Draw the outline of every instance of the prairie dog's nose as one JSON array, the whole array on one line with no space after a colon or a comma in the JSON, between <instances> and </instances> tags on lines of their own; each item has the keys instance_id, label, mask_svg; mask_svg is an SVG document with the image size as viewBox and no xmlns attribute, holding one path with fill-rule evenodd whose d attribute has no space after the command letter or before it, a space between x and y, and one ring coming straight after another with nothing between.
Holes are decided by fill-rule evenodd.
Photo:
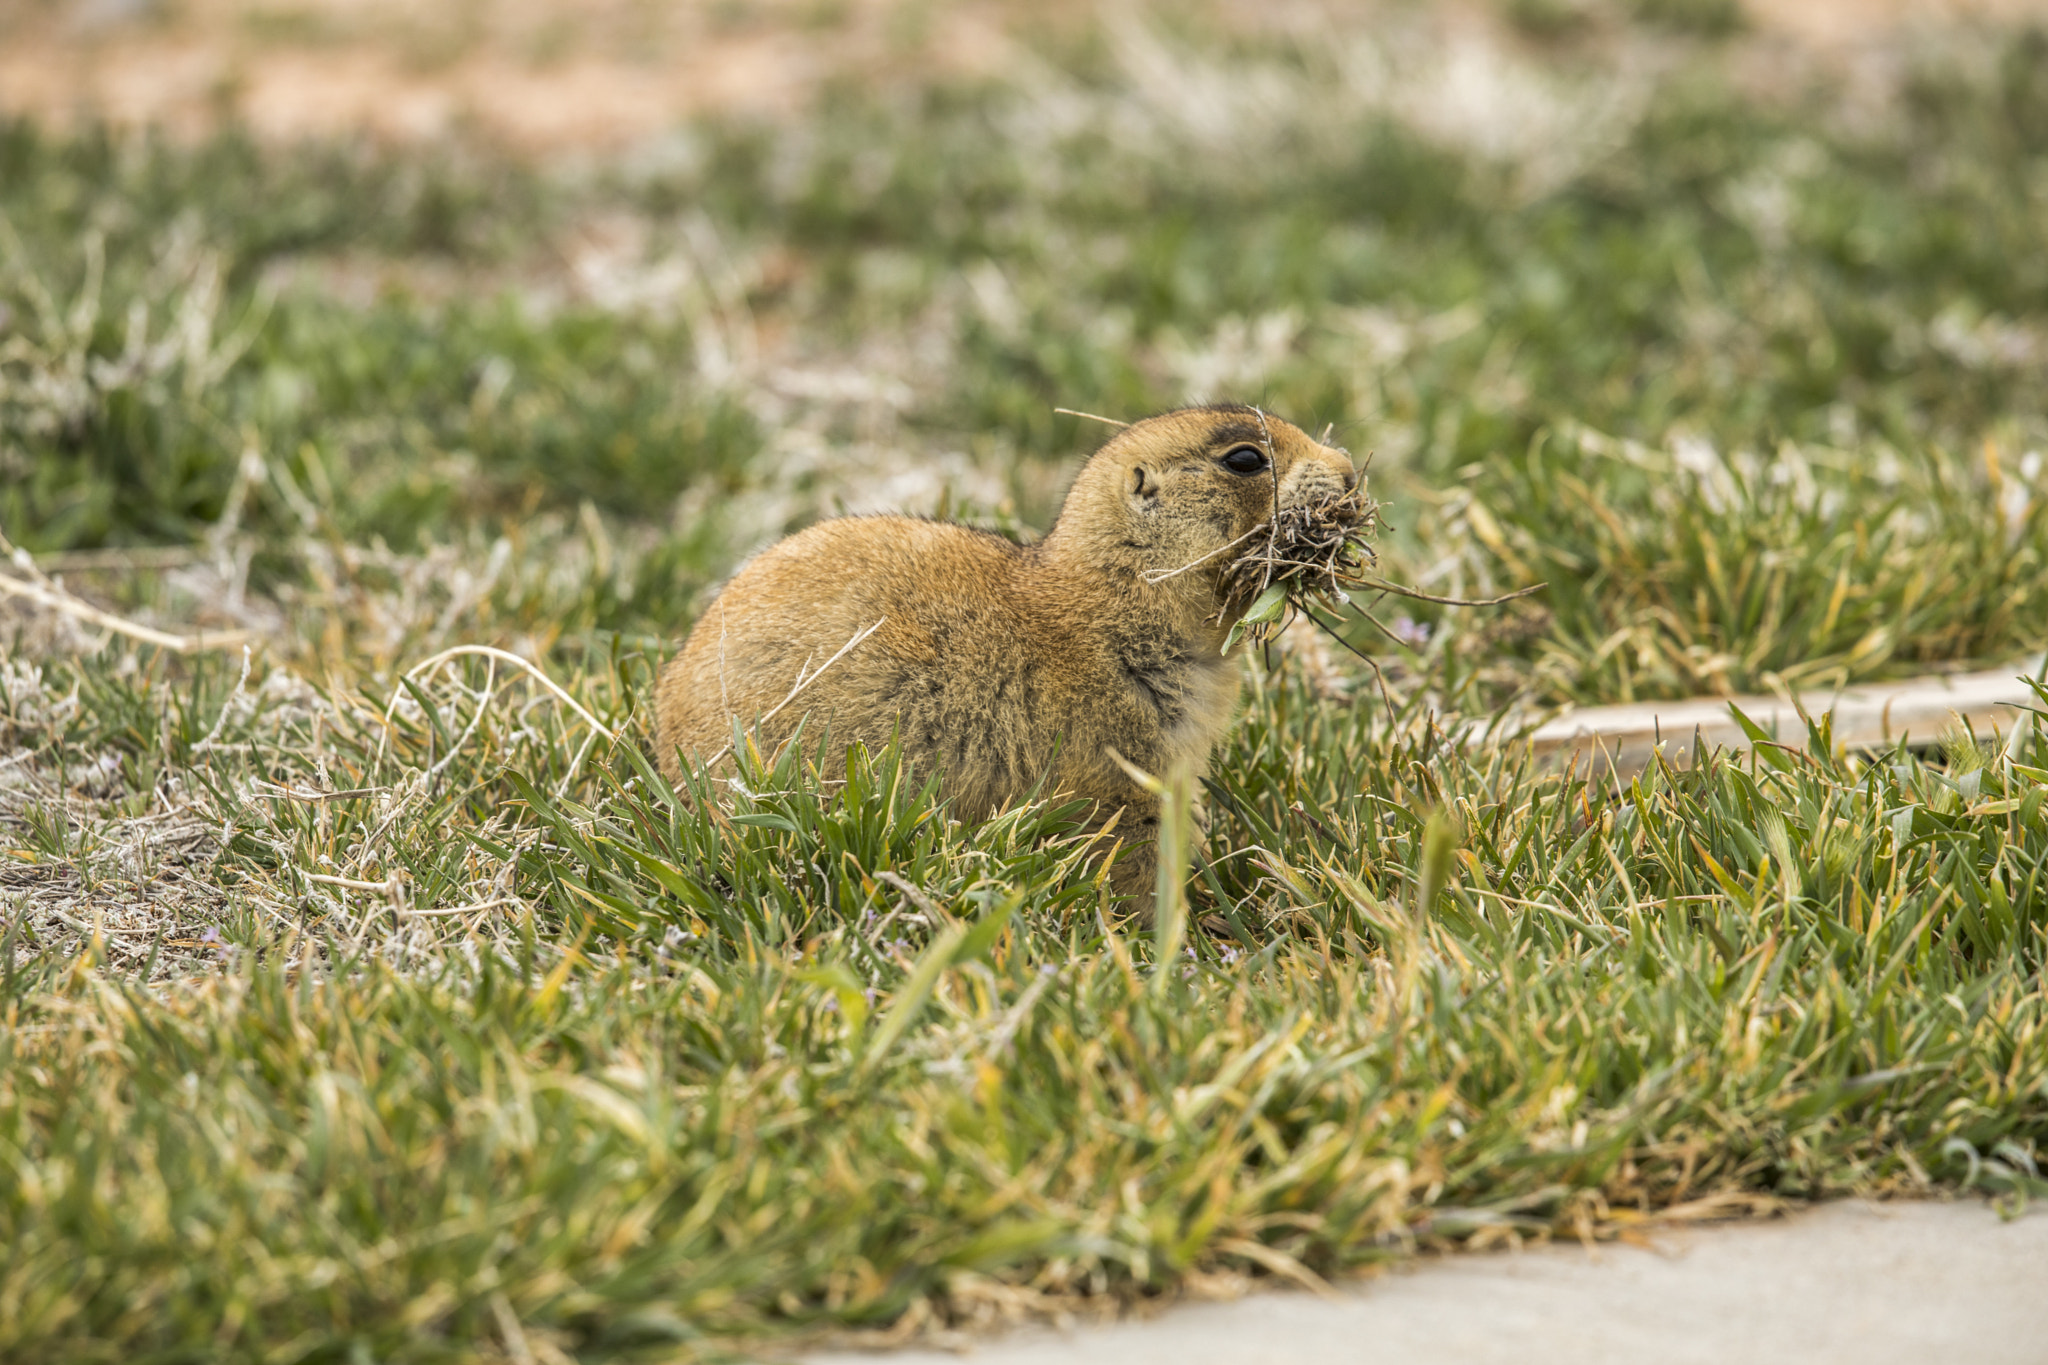
<instances>
[{"instance_id":1,"label":"prairie dog's nose","mask_svg":"<svg viewBox=\"0 0 2048 1365\"><path fill-rule=\"evenodd\" d=\"M1355 488L1358 476L1354 465L1340 452L1326 451L1323 458L1299 458L1282 482L1283 502L1298 503L1340 495Z\"/></svg>"}]
</instances>

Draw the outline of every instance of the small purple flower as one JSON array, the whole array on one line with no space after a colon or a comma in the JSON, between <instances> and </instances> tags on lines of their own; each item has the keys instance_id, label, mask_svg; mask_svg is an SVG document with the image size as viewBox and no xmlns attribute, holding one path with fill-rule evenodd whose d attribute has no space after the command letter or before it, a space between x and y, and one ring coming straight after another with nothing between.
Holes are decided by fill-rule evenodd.
<instances>
[{"instance_id":1,"label":"small purple flower","mask_svg":"<svg viewBox=\"0 0 2048 1365\"><path fill-rule=\"evenodd\" d=\"M1419 623L1406 614L1401 614L1391 624L1389 632L1404 643L1417 647L1427 644L1431 637L1432 629L1428 622Z\"/></svg>"}]
</instances>

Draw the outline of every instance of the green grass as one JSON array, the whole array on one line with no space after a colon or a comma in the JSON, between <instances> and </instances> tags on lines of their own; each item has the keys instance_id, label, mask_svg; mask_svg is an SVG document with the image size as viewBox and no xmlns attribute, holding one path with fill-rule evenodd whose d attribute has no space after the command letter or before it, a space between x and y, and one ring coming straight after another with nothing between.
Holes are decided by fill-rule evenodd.
<instances>
[{"instance_id":1,"label":"green grass","mask_svg":"<svg viewBox=\"0 0 2048 1365\"><path fill-rule=\"evenodd\" d=\"M1615 701L2005 663L2045 643L2048 100L2037 34L1957 36L1918 55L1876 117L1850 120L1822 72L1755 99L1714 5L1548 6L1542 62L1494 72L1543 94L1520 141L1434 113L1365 47L1345 53L1112 29L1009 84L840 103L799 124L693 128L662 156L551 170L472 148L403 153L0 130L0 529L84 594L164 625L254 628L261 649L177 658L27 613L11 617L0 695L0 1359L614 1360L719 1357L826 1328L980 1323L1266 1278L1325 1278L1425 1247L1616 1231L1643 1217L1724 1215L1850 1192L2040 1194L2048 1099L2048 739L2037 721L1930 753L1839 754L1829 736L1613 784L1449 737L1501 702ZM1184 922L1121 923L1072 811L1051 800L964 827L885 751L821 783L803 746L677 792L648 766L650 678L709 587L754 545L877 487L1029 534L1096 433L1053 405L1132 416L1209 384L1342 433L1389 504L1388 571L1440 593L1552 586L1502 612L1412 610L1399 647L1354 622L1349 639L1388 667L1394 715L1293 647L1252 662L1245 715L1212 767ZM1637 87L1601 45L1638 10L1673 70ZM465 642L512 648L566 688L587 716L502 659L429 656Z\"/></svg>"},{"instance_id":2,"label":"green grass","mask_svg":"<svg viewBox=\"0 0 2048 1365\"><path fill-rule=\"evenodd\" d=\"M971 1323L1016 1310L1011 1284L1063 1299L1165 1292L1190 1274L1329 1276L1428 1244L1615 1226L1674 1205L1695 1213L1846 1193L2033 1189L2048 1088L2048 744L1858 763L1759 750L1762 762L1656 770L1627 790L1530 773L1495 754L1454 755L1424 726L1394 734L1282 677L1265 679L1210 788L1210 857L1191 884L1210 929L1161 963L1148 938L1103 920L1095 875L1042 806L961 830L883 753L823 791L792 754L717 804L679 798L629 744L568 773L582 723L539 713L533 739L506 736L495 711L431 783L427 710L379 741L376 700L311 699L227 727L228 755L207 764L172 734L168 761L202 783L204 821L230 831L210 875L253 921L219 972L149 990L98 947L9 972L0 1126L9 1160L0 1206L0 1355L127 1359L198 1348L254 1358L468 1359L505 1349L506 1321L580 1359L634 1359L833 1323L884 1325L906 1312ZM335 779L396 788L397 803L245 800L248 774L306 789L315 715ZM1420 901L1424 809L1444 810L1463 832L1434 895ZM630 666L589 693L612 723L643 681ZM306 879L315 866L395 890L354 893ZM509 885L520 906L433 919Z\"/></svg>"}]
</instances>

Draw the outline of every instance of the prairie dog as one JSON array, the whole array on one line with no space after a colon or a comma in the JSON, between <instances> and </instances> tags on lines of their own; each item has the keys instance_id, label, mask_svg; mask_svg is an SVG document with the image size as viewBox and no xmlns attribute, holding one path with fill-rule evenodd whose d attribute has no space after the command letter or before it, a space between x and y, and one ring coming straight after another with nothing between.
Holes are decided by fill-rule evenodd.
<instances>
[{"instance_id":1,"label":"prairie dog","mask_svg":"<svg viewBox=\"0 0 2048 1365\"><path fill-rule=\"evenodd\" d=\"M1233 621L1218 599L1228 548L1281 507L1318 502L1354 488L1359 475L1345 452L1321 445L1293 425L1244 405L1222 404L1178 410L1124 427L1083 465L1048 535L1030 547L960 525L895 516L829 519L775 544L746 563L712 603L660 677L656 705L661 764L675 777L678 750L709 759L730 744L736 717L765 752L784 741L807 713L806 742L826 734L839 753L854 739L879 748L899 727L904 758L924 774L937 773L957 818L982 819L1045 782L1044 790L1092 799L1097 826L1121 809L1115 835L1126 843L1112 876L1114 890L1150 908L1158 803L1122 770L1109 751L1160 777L1186 765L1199 775L1235 713L1239 663L1221 652ZM882 624L770 718L795 686L877 621Z\"/></svg>"}]
</instances>

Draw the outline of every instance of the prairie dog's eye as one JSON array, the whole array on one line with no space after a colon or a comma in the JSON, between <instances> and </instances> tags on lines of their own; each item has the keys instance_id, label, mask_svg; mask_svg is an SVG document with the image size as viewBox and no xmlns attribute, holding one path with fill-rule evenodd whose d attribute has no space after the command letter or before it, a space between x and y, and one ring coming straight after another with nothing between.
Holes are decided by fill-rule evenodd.
<instances>
[{"instance_id":1,"label":"prairie dog's eye","mask_svg":"<svg viewBox=\"0 0 2048 1365\"><path fill-rule=\"evenodd\" d=\"M1252 475L1265 471L1269 464L1264 451L1252 446L1239 446L1226 453L1220 462L1232 472L1241 475Z\"/></svg>"}]
</instances>

